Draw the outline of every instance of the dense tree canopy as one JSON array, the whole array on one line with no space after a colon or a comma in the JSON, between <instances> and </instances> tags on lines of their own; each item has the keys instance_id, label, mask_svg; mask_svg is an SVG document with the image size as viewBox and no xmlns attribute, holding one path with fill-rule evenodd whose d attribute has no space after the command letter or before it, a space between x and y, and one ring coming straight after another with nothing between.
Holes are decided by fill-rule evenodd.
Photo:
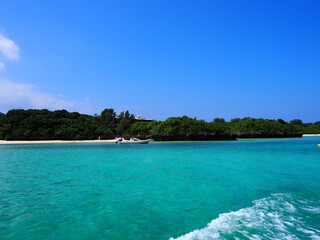
<instances>
[{"instance_id":1,"label":"dense tree canopy","mask_svg":"<svg viewBox=\"0 0 320 240\"><path fill-rule=\"evenodd\" d=\"M303 124L302 120L298 119L294 119L290 121L291 124L298 125L303 125Z\"/></svg>"},{"instance_id":2,"label":"dense tree canopy","mask_svg":"<svg viewBox=\"0 0 320 240\"><path fill-rule=\"evenodd\" d=\"M224 118L215 118L214 117L213 122L218 123L225 123L226 122Z\"/></svg>"},{"instance_id":3,"label":"dense tree canopy","mask_svg":"<svg viewBox=\"0 0 320 240\"><path fill-rule=\"evenodd\" d=\"M0 139L13 140L71 140L94 139L110 139L116 136L135 136L143 138L149 138L156 135L177 136L201 136L216 135L234 135L238 137L275 137L296 136L300 133L320 133L320 121L313 123L304 123L298 119L287 122L281 119L273 120L249 118L233 118L230 122L226 122L223 118L215 118L213 122L208 122L185 116L181 117L171 117L163 121L140 121L135 119L134 115L126 111L118 114L112 109L106 109L102 111L100 115L92 116L64 110L51 111L47 110L21 110L11 110L6 114L0 114Z\"/></svg>"},{"instance_id":4,"label":"dense tree canopy","mask_svg":"<svg viewBox=\"0 0 320 240\"><path fill-rule=\"evenodd\" d=\"M239 119L228 122L219 121L207 122L203 120L199 120L185 116L181 117L171 117L164 121L160 122L137 122L133 124L129 130L130 134L137 135L169 134L173 135L190 134L235 134L239 137L274 137L295 136L295 135L303 132L303 130L295 125L277 120L272 120L248 118Z\"/></svg>"},{"instance_id":5,"label":"dense tree canopy","mask_svg":"<svg viewBox=\"0 0 320 240\"><path fill-rule=\"evenodd\" d=\"M96 139L106 139L114 138L120 126L123 131L126 131L129 126L123 126L123 121L132 121L132 116L128 113L120 113L121 119L116 117L116 115L113 109L105 109L100 116L93 116L82 114L75 112L69 112L65 110L50 111L45 109L46 110L11 110L4 116L0 116L0 136L2 139L13 140L56 140L54 139L69 140Z\"/></svg>"}]
</instances>

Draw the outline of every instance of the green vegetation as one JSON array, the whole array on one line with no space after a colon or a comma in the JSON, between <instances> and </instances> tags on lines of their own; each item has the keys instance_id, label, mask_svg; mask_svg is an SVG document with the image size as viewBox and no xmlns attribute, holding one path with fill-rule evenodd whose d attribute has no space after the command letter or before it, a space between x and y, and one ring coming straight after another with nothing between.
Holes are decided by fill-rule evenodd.
<instances>
[{"instance_id":1,"label":"green vegetation","mask_svg":"<svg viewBox=\"0 0 320 240\"><path fill-rule=\"evenodd\" d=\"M228 122L220 118L215 118L213 122L206 122L202 120L193 119L185 116L183 117L172 117L162 122L152 122L134 123L129 130L131 135L144 135L165 134L174 135L197 134L205 135L208 134L234 134L239 137L280 137L291 136L293 137L303 133L303 129L293 124L284 121L248 118L238 119L232 119L232 121ZM320 129L318 129L319 133Z\"/></svg>"},{"instance_id":2,"label":"green vegetation","mask_svg":"<svg viewBox=\"0 0 320 240\"><path fill-rule=\"evenodd\" d=\"M106 109L99 115L92 116L64 110L51 111L47 110L34 110L11 110L6 114L0 114L0 139L13 140L68 140L99 139L110 139L116 136L125 136L123 137L136 136L142 138L148 138L158 136L175 136L175 138L187 139L186 136L192 136L189 139L215 139L207 136L223 136L246 137L295 137L302 133L320 133L320 122L310 123L304 123L299 119L295 119L289 122L280 119L274 120L247 118L233 118L229 123L222 118L215 118L212 122L208 122L185 116L181 117L171 117L163 121L144 121L136 120L134 116L127 111L121 113L117 115L113 109Z\"/></svg>"},{"instance_id":3,"label":"green vegetation","mask_svg":"<svg viewBox=\"0 0 320 240\"><path fill-rule=\"evenodd\" d=\"M101 138L102 139L107 139L114 138L117 129L123 128L124 123L127 116L125 113L121 113L124 117L116 119L112 109L107 109L102 112L101 116L93 116L82 114L75 112L71 113L65 110L50 111L48 110L11 110L4 116L0 118L0 138L8 140L72 140L95 139Z\"/></svg>"}]
</instances>

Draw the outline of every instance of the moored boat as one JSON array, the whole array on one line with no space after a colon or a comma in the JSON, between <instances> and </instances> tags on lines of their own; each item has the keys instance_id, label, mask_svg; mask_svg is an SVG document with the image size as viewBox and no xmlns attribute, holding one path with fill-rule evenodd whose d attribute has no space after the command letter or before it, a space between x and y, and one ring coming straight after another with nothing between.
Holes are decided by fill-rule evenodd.
<instances>
[{"instance_id":1,"label":"moored boat","mask_svg":"<svg viewBox=\"0 0 320 240\"><path fill-rule=\"evenodd\" d=\"M135 137L131 138L129 139L131 140L124 140L121 138L115 143L124 144L148 144L150 141L150 139L145 140L141 140L137 138L133 138Z\"/></svg>"}]
</instances>

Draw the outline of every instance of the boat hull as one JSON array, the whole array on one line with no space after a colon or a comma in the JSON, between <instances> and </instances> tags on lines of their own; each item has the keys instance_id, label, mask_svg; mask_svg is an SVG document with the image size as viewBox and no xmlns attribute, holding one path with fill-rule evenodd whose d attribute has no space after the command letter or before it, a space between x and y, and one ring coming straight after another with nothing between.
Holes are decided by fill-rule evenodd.
<instances>
[{"instance_id":1,"label":"boat hull","mask_svg":"<svg viewBox=\"0 0 320 240\"><path fill-rule=\"evenodd\" d=\"M150 142L149 138L148 140L144 140L134 141L123 141L117 143L121 144L148 144Z\"/></svg>"}]
</instances>

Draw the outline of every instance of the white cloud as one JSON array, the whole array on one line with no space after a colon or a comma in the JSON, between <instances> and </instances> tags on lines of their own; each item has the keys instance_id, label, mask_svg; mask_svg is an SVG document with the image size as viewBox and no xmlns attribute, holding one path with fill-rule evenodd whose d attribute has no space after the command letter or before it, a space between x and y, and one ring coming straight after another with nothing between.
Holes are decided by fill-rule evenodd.
<instances>
[{"instance_id":1,"label":"white cloud","mask_svg":"<svg viewBox=\"0 0 320 240\"><path fill-rule=\"evenodd\" d=\"M96 109L88 98L82 101L77 101L69 100L62 95L56 96L49 94L43 91L36 86L31 84L19 83L12 81L6 79L0 78L0 112L4 113L11 109L28 109L32 108L39 109L51 109L49 110L65 109L71 111L78 111L82 113L86 113L90 114L95 113ZM18 61L19 59L19 47L15 43L15 42L0 33L0 71L6 68L5 64L5 60Z\"/></svg>"},{"instance_id":2,"label":"white cloud","mask_svg":"<svg viewBox=\"0 0 320 240\"><path fill-rule=\"evenodd\" d=\"M10 60L17 61L19 60L19 48L15 43L15 42L1 34L0 35L0 51L6 58Z\"/></svg>"},{"instance_id":3,"label":"white cloud","mask_svg":"<svg viewBox=\"0 0 320 240\"><path fill-rule=\"evenodd\" d=\"M0 112L4 113L11 109L27 109L31 108L56 110L57 109L65 109L71 111L78 111L84 113L94 113L94 109L89 99L85 99L84 101L69 101L64 98L60 96L54 96L46 93L39 89L37 86L30 84L19 83L0 78Z\"/></svg>"},{"instance_id":4,"label":"white cloud","mask_svg":"<svg viewBox=\"0 0 320 240\"><path fill-rule=\"evenodd\" d=\"M4 63L0 62L0 70L4 70L5 68L5 67Z\"/></svg>"}]
</instances>

